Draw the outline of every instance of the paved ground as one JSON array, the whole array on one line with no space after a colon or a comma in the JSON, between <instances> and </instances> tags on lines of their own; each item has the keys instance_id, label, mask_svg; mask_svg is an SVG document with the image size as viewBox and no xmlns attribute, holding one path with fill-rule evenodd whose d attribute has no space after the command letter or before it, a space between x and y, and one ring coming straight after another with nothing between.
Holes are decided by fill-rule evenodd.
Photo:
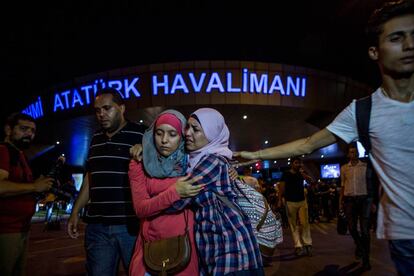
<instances>
[{"instance_id":1,"label":"paved ground","mask_svg":"<svg viewBox=\"0 0 414 276\"><path fill-rule=\"evenodd\" d=\"M271 266L265 268L266 275L364 275L373 275L377 276L386 275L397 275L390 259L386 241L376 240L373 234L372 251L372 270L368 272L361 272L360 263L355 261L353 257L354 246L350 235L342 236L336 234L335 223L322 223L311 225L314 248L314 257L297 257L293 255L293 245L287 228L284 233L285 240L279 247L278 251L273 258ZM44 231L44 225L39 219L33 225L30 238L28 264L28 275L42 276L47 275L84 275L84 266L85 258L83 246L83 235L77 240L70 239L65 233L66 220L61 221L61 230L54 230ZM121 266L119 275L126 275Z\"/></svg>"}]
</instances>

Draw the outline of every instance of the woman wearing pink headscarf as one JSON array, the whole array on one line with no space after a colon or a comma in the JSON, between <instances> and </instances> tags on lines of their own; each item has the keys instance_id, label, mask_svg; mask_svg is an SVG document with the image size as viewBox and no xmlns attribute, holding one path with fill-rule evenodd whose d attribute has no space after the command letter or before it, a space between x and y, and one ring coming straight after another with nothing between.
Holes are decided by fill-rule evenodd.
<instances>
[{"instance_id":1,"label":"woman wearing pink headscarf","mask_svg":"<svg viewBox=\"0 0 414 276\"><path fill-rule=\"evenodd\" d=\"M232 151L228 148L229 140L229 131L221 114L216 110L209 108L201 108L194 112L187 121L187 128L185 132L185 140L186 149L189 154L189 166L187 170L194 177L203 176L195 183L206 185L202 191L195 197L178 201L173 204L174 210L179 210L191 203L195 214L195 236L200 262L200 275L264 275L260 251L249 220L243 213L235 200L236 196L232 181L229 176L229 165L228 161L232 156Z\"/></svg>"},{"instance_id":2,"label":"woman wearing pink headscarf","mask_svg":"<svg viewBox=\"0 0 414 276\"><path fill-rule=\"evenodd\" d=\"M172 203L183 197L194 196L202 189L204 185L190 185L199 178L179 177L186 174L187 164L187 156L184 150L184 128L186 121L182 114L174 110L166 110L158 116L152 125L146 131L143 137L143 162L131 161L129 169L129 175L134 209L140 220L140 232L136 244L130 267L130 275L137 276L146 275L146 269L143 258L143 241L153 241L184 234L185 229L188 229L192 249L190 263L185 269L176 275L182 275L193 276L199 273L197 252L194 240L194 213L189 209L185 209L178 212L166 214L164 210L170 207Z\"/></svg>"}]
</instances>

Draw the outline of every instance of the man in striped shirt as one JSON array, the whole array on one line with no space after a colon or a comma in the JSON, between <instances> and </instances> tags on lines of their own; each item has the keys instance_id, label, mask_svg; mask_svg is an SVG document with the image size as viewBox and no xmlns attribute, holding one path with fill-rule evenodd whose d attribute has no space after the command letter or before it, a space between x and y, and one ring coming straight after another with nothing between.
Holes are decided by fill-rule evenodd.
<instances>
[{"instance_id":1,"label":"man in striped shirt","mask_svg":"<svg viewBox=\"0 0 414 276\"><path fill-rule=\"evenodd\" d=\"M129 148L135 144L140 144L145 130L143 126L126 121L124 116L125 105L118 91L112 88L102 90L97 94L94 105L96 116L101 128L94 135L89 150L85 176L81 191L74 205L72 213L68 222L68 234L73 238L77 238L79 233L77 228L80 210L88 204L85 219L88 224L85 233L85 247L87 256L86 267L88 275L116 275L120 258L122 258L125 270L128 271L138 230L138 221L133 209L128 174L128 168L130 159Z\"/></svg>"}]
</instances>

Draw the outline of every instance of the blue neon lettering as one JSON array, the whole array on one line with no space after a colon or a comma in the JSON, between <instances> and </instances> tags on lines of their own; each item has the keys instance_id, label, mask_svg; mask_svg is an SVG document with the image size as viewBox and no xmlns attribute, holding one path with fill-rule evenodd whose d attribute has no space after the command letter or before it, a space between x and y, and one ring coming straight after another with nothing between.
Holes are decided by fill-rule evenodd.
<instances>
[{"instance_id":1,"label":"blue neon lettering","mask_svg":"<svg viewBox=\"0 0 414 276\"><path fill-rule=\"evenodd\" d=\"M115 89L119 91L121 90L122 86L122 82L118 80L112 80L114 81L109 81L108 83L108 87L114 88Z\"/></svg>"},{"instance_id":2,"label":"blue neon lettering","mask_svg":"<svg viewBox=\"0 0 414 276\"><path fill-rule=\"evenodd\" d=\"M158 82L156 74L155 76L154 74L152 78L153 84L153 95L158 95L158 87L163 87L164 89L164 94L167 95L168 95L168 75L163 75L163 82Z\"/></svg>"},{"instance_id":3,"label":"blue neon lettering","mask_svg":"<svg viewBox=\"0 0 414 276\"><path fill-rule=\"evenodd\" d=\"M276 90L280 90L279 91L281 95L285 95L285 93L281 79L279 75L275 75L274 77L271 85L268 92L270 94L274 94L272 93Z\"/></svg>"},{"instance_id":4,"label":"blue neon lettering","mask_svg":"<svg viewBox=\"0 0 414 276\"><path fill-rule=\"evenodd\" d=\"M247 92L248 86L248 69L246 68L243 69L242 78L242 84L243 82L242 90L243 92Z\"/></svg>"},{"instance_id":5,"label":"blue neon lettering","mask_svg":"<svg viewBox=\"0 0 414 276\"><path fill-rule=\"evenodd\" d=\"M306 93L306 80L307 82L306 78L302 78L302 89L301 96L304 97L305 97Z\"/></svg>"},{"instance_id":6,"label":"blue neon lettering","mask_svg":"<svg viewBox=\"0 0 414 276\"><path fill-rule=\"evenodd\" d=\"M81 86L80 89L85 92L84 93L86 100L86 104L89 105L90 103L90 94L89 90L93 88L92 87L91 85L87 85L85 86Z\"/></svg>"},{"instance_id":7,"label":"blue neon lettering","mask_svg":"<svg viewBox=\"0 0 414 276\"><path fill-rule=\"evenodd\" d=\"M292 90L295 96L300 96L299 91L300 93L300 78L298 77L296 77L296 84L294 81L292 77L290 76L288 76L287 79L287 86L286 95L290 95L292 93L290 93Z\"/></svg>"},{"instance_id":8,"label":"blue neon lettering","mask_svg":"<svg viewBox=\"0 0 414 276\"><path fill-rule=\"evenodd\" d=\"M208 93L211 93L212 88L213 89L217 89L221 92L223 93L225 91L220 79L219 75L217 72L213 72L210 78L210 80L206 89L207 94Z\"/></svg>"},{"instance_id":9,"label":"blue neon lettering","mask_svg":"<svg viewBox=\"0 0 414 276\"><path fill-rule=\"evenodd\" d=\"M232 87L232 74L233 73L229 72L227 74L227 92L232 93L237 93L241 92L241 88L237 87Z\"/></svg>"},{"instance_id":10,"label":"blue neon lettering","mask_svg":"<svg viewBox=\"0 0 414 276\"><path fill-rule=\"evenodd\" d=\"M267 94L268 82L268 74L262 74L260 77L260 81L258 81L257 74L255 73L251 73L250 76L250 93L254 93L255 92L260 94L263 91L264 94Z\"/></svg>"},{"instance_id":11,"label":"blue neon lettering","mask_svg":"<svg viewBox=\"0 0 414 276\"><path fill-rule=\"evenodd\" d=\"M82 106L84 105L82 100L76 88L75 90L74 88L73 92L72 103L71 107L74 108L78 103L81 107Z\"/></svg>"},{"instance_id":12,"label":"blue neon lettering","mask_svg":"<svg viewBox=\"0 0 414 276\"><path fill-rule=\"evenodd\" d=\"M194 91L194 92L198 93L200 92L204 82L206 75L206 73L201 73L200 76L198 83L195 77L194 73L189 73L189 77L193 87Z\"/></svg>"},{"instance_id":13,"label":"blue neon lettering","mask_svg":"<svg viewBox=\"0 0 414 276\"><path fill-rule=\"evenodd\" d=\"M65 108L60 98L60 96L57 92L55 95L54 103L54 107L53 111L55 112L59 109L64 110Z\"/></svg>"},{"instance_id":14,"label":"blue neon lettering","mask_svg":"<svg viewBox=\"0 0 414 276\"><path fill-rule=\"evenodd\" d=\"M68 109L69 107L69 100L68 95L69 95L71 91L69 90L66 91L61 93L62 97L63 95L65 99L65 108Z\"/></svg>"},{"instance_id":15,"label":"blue neon lettering","mask_svg":"<svg viewBox=\"0 0 414 276\"><path fill-rule=\"evenodd\" d=\"M130 81L127 79L124 80L125 98L128 99L130 98L130 92L132 91L136 98L137 96L137 98L141 97L141 95L138 90L135 86L135 85L139 79L139 77L136 77L132 79L131 83L127 83Z\"/></svg>"},{"instance_id":16,"label":"blue neon lettering","mask_svg":"<svg viewBox=\"0 0 414 276\"><path fill-rule=\"evenodd\" d=\"M188 94L189 92L189 91L187 87L181 74L177 74L174 79L170 93L171 94L175 94L175 91L179 89L182 89L185 94Z\"/></svg>"},{"instance_id":17,"label":"blue neon lettering","mask_svg":"<svg viewBox=\"0 0 414 276\"><path fill-rule=\"evenodd\" d=\"M31 104L25 109L22 112L31 116L35 119L42 117L44 116L43 111L42 102L40 97L38 97L38 100L32 104Z\"/></svg>"},{"instance_id":18,"label":"blue neon lettering","mask_svg":"<svg viewBox=\"0 0 414 276\"><path fill-rule=\"evenodd\" d=\"M99 81L102 89L103 89L107 86L106 85L103 79L100 79Z\"/></svg>"}]
</instances>

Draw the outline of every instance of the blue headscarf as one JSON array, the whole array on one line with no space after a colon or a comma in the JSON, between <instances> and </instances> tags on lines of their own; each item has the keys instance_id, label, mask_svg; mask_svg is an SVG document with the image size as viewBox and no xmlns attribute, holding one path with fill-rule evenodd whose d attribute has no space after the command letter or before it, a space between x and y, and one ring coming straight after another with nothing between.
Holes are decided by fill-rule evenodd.
<instances>
[{"instance_id":1,"label":"blue headscarf","mask_svg":"<svg viewBox=\"0 0 414 276\"><path fill-rule=\"evenodd\" d=\"M181 176L185 175L187 167L187 156L185 152L184 129L186 125L186 119L181 113L175 110L169 109L159 114L152 124L145 132L143 138L143 162L145 171L152 177L157 178L164 178ZM182 129L176 131L181 131L181 138L180 143L176 151L166 158L159 154L156 148L154 138L154 130L156 122L161 115L166 113L174 115L176 117L180 120Z\"/></svg>"}]
</instances>

